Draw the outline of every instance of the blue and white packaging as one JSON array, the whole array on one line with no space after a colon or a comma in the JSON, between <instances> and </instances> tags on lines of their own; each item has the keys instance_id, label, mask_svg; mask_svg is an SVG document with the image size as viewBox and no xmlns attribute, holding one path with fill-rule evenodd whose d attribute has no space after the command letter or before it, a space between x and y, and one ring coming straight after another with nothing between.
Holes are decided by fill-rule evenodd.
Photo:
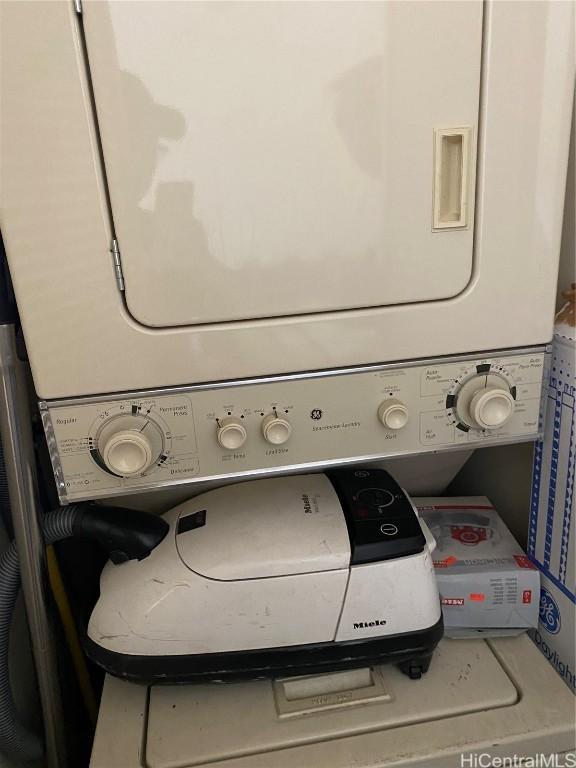
<instances>
[{"instance_id":1,"label":"blue and white packaging","mask_svg":"<svg viewBox=\"0 0 576 768\"><path fill-rule=\"evenodd\" d=\"M541 584L539 624L532 636L536 644L569 686L575 691L576 669L575 631L576 617L576 543L575 518L576 494L575 490L576 452L575 408L576 394L575 327L565 322L556 325L547 386L544 390L546 418L543 439L536 444L534 460L528 554L541 571Z\"/></svg>"}]
</instances>

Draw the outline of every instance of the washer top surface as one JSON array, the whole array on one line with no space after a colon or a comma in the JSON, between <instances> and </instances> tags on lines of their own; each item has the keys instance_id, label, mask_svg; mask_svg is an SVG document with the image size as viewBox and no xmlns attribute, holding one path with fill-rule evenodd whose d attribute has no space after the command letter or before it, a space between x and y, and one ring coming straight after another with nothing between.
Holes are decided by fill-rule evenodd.
<instances>
[{"instance_id":1,"label":"washer top surface","mask_svg":"<svg viewBox=\"0 0 576 768\"><path fill-rule=\"evenodd\" d=\"M351 768L387 768L393 766L428 768L454 768L460 765L460 755L487 750L494 756L560 753L575 749L574 696L526 634L490 640L443 640L436 651L429 672L419 681L411 681L391 666L316 677L272 682L262 681L229 685L148 688L108 677L105 684L90 768L188 768L218 764L224 768Z\"/></svg>"},{"instance_id":2,"label":"washer top surface","mask_svg":"<svg viewBox=\"0 0 576 768\"><path fill-rule=\"evenodd\" d=\"M393 664L373 668L371 681L348 674L352 689L338 691L338 675L315 676L319 688L292 689L285 683L262 681L222 686L154 687L150 695L146 757L149 768L167 768L195 766L244 755L260 755L289 747L414 724L445 720L447 728L451 718L468 713L510 707L518 700L519 692L486 643L481 640L459 643L444 641L435 653L429 672L420 681L410 681ZM353 691L363 690L363 696L354 702ZM324 706L314 706L317 699L325 699ZM322 677L328 687L322 690ZM329 694L330 687L337 689Z\"/></svg>"}]
</instances>

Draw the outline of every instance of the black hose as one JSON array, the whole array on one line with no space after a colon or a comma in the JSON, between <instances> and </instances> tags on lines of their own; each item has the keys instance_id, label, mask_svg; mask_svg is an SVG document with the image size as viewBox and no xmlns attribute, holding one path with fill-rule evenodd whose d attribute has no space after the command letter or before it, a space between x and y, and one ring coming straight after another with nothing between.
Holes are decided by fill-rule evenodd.
<instances>
[{"instance_id":1,"label":"black hose","mask_svg":"<svg viewBox=\"0 0 576 768\"><path fill-rule=\"evenodd\" d=\"M47 514L42 521L44 539L48 545L60 540L75 536L91 539L99 542L107 551L112 562L117 563L146 557L166 537L170 526L164 519L150 513L116 507L108 507L90 504L80 504L75 506L61 507ZM39 760L43 753L43 746L39 738L20 723L13 699L9 676L9 643L12 618L20 586L20 573L17 546L12 542L0 558L0 754L21 762Z\"/></svg>"},{"instance_id":2,"label":"black hose","mask_svg":"<svg viewBox=\"0 0 576 768\"><path fill-rule=\"evenodd\" d=\"M40 759L43 754L43 744L37 735L29 731L20 723L11 690L9 672L9 640L13 614L20 587L20 577L19 560L16 545L12 542L0 558L0 753L11 759L26 762ZM45 543L50 544L73 535L75 523L79 515L79 507L71 506L58 509L45 516L42 522Z\"/></svg>"}]
</instances>

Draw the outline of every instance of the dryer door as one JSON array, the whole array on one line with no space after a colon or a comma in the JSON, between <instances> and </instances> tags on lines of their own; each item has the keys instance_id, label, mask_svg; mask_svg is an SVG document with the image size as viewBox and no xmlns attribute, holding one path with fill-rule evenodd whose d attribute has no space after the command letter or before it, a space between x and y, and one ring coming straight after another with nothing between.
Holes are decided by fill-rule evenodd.
<instances>
[{"instance_id":1,"label":"dryer door","mask_svg":"<svg viewBox=\"0 0 576 768\"><path fill-rule=\"evenodd\" d=\"M459 294L470 281L473 259L473 198L481 55L482 3L283 2L265 3L223 2L97 2L84 4L84 26L113 217L122 256L128 308L137 321L159 327L267 318L437 300Z\"/></svg>"}]
</instances>

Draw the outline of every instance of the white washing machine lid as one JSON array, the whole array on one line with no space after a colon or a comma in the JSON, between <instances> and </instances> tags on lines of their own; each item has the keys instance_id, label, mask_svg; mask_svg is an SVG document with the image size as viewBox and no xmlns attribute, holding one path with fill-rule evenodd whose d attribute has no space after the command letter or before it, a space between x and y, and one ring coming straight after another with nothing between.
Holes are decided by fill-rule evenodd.
<instances>
[{"instance_id":1,"label":"white washing machine lid","mask_svg":"<svg viewBox=\"0 0 576 768\"><path fill-rule=\"evenodd\" d=\"M473 183L481 64L482 4L326 3L172 3L103 2L85 4L83 20L115 227L121 253L128 307L139 323L159 327L278 317L442 299L459 294L470 281L473 256ZM458 166L466 167L467 220L461 225L433 231L434 131L452 126L470 132Z\"/></svg>"},{"instance_id":2,"label":"white washing machine lid","mask_svg":"<svg viewBox=\"0 0 576 768\"><path fill-rule=\"evenodd\" d=\"M264 578L349 568L350 561L350 545L347 527L338 497L328 478L323 474L268 479L222 487L193 498L181 505L176 528L176 545L183 562L192 570L211 579L226 580Z\"/></svg>"},{"instance_id":3,"label":"white washing machine lid","mask_svg":"<svg viewBox=\"0 0 576 768\"><path fill-rule=\"evenodd\" d=\"M484 641L461 642L443 641L435 653L429 672L419 681L410 681L393 665L311 678L292 678L284 682L259 681L224 686L152 687L150 693L145 763L151 768L173 768L177 766L195 766L240 757L264 755L314 742L319 744L355 734L403 727L420 723L435 722L439 728L450 728L450 719L456 716L502 708L502 717L506 717L506 708L515 704L519 695L513 683ZM411 749L411 739L407 733L404 749ZM386 757L393 763L393 754Z\"/></svg>"}]
</instances>

